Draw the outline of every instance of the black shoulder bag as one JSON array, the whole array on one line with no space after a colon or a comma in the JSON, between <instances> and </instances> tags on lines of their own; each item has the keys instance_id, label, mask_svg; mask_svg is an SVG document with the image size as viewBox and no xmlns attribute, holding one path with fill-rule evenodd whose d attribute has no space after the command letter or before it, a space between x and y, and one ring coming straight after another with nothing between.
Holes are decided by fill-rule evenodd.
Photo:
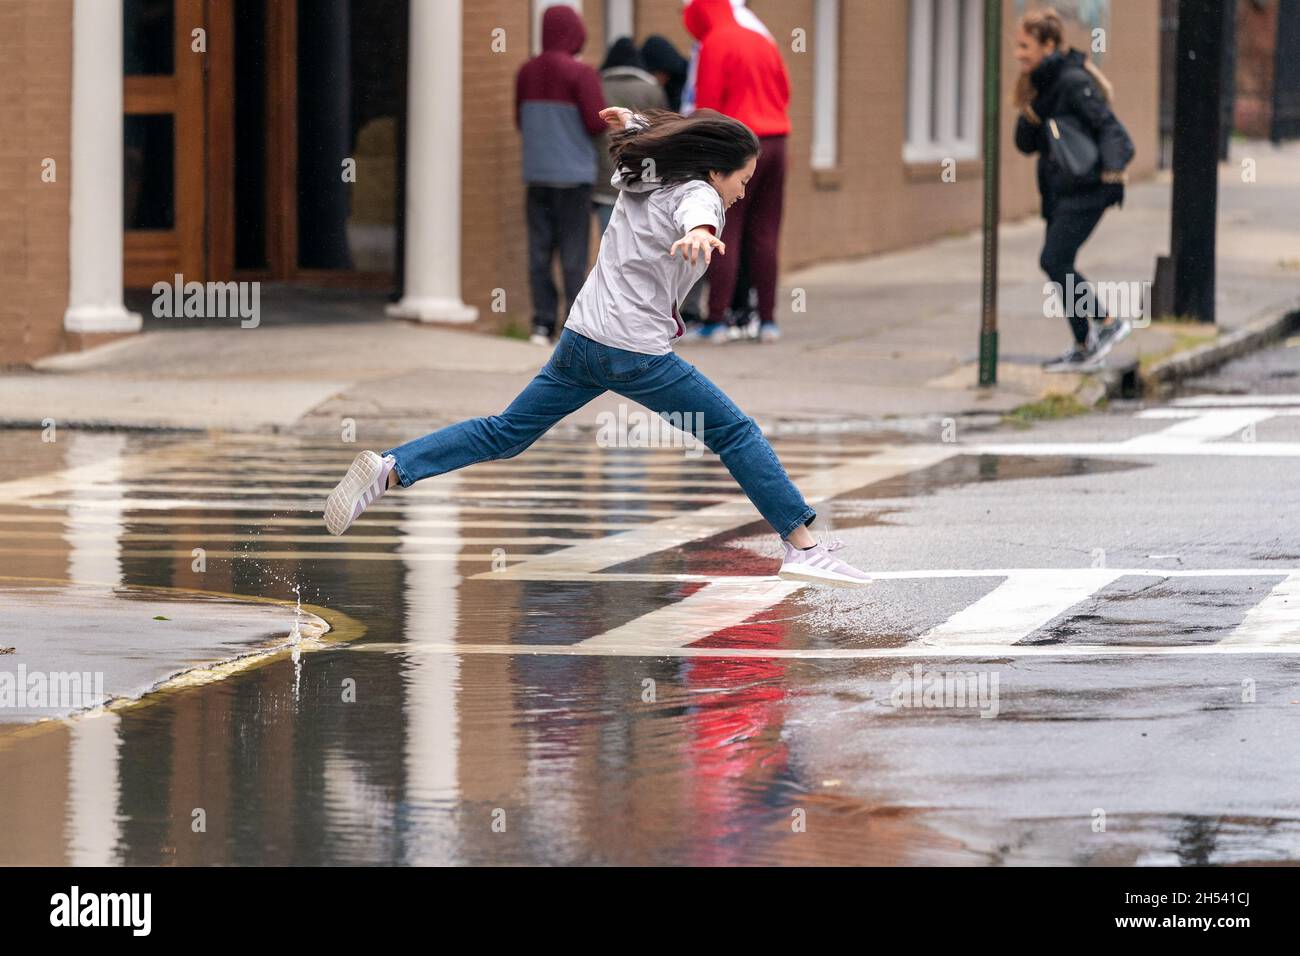
<instances>
[{"instance_id":1,"label":"black shoulder bag","mask_svg":"<svg viewBox=\"0 0 1300 956\"><path fill-rule=\"evenodd\" d=\"M1063 114L1046 120L1050 160L1060 169L1061 182L1065 192L1076 192L1101 183L1101 155L1099 145L1091 130L1078 118L1071 114Z\"/></svg>"}]
</instances>

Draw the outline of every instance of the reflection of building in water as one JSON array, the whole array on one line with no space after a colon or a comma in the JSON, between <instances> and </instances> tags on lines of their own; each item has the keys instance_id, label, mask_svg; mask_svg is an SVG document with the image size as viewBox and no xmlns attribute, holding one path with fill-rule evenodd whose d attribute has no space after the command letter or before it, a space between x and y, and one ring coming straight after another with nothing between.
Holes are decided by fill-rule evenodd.
<instances>
[{"instance_id":1,"label":"reflection of building in water","mask_svg":"<svg viewBox=\"0 0 1300 956\"><path fill-rule=\"evenodd\" d=\"M122 459L126 449L127 435L120 433L75 431L68 428L58 439L68 445L67 468L94 468L94 482L78 481L66 493L71 502L66 508L65 536L69 547L67 577L71 583L114 586L122 582L119 539L124 530L124 515L128 506L124 497L127 490Z\"/></svg>"},{"instance_id":2,"label":"reflection of building in water","mask_svg":"<svg viewBox=\"0 0 1300 956\"><path fill-rule=\"evenodd\" d=\"M69 739L67 825L66 845L69 866L103 867L117 864L120 838L118 759L116 743L120 720L116 714L106 712L97 717L76 720L66 730Z\"/></svg>"},{"instance_id":3,"label":"reflection of building in water","mask_svg":"<svg viewBox=\"0 0 1300 956\"><path fill-rule=\"evenodd\" d=\"M428 544L404 540L397 546L396 553L407 558L401 562L404 594L404 639L416 650L404 662L400 694L404 726L402 806L418 805L426 809L417 815L408 814L399 822L400 862L419 865L446 865L455 861L461 821L453 813L428 811L429 806L448 806L461 798L462 712L464 705L460 659L451 654L419 654L418 645L455 643L460 616L460 580L463 569L455 560L428 560L460 549L456 544L431 548ZM405 539L431 535L420 523L419 499L402 498L398 493L387 499L412 506L403 510L398 533ZM458 510L450 500L445 507L438 507L438 537L459 538ZM453 498L461 477L454 473L437 479L449 499ZM470 551L483 551L481 546L471 546Z\"/></svg>"}]
</instances>

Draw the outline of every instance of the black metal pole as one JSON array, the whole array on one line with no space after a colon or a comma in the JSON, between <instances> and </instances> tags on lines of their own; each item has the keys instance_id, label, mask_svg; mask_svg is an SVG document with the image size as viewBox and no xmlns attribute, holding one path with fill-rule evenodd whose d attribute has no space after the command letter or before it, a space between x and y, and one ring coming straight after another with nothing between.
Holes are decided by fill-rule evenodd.
<instances>
[{"instance_id":1,"label":"black metal pole","mask_svg":"<svg viewBox=\"0 0 1300 956\"><path fill-rule=\"evenodd\" d=\"M982 310L979 352L979 386L986 387L996 385L998 357L997 301L998 269L998 230L1000 211L1001 76L1002 24L1002 0L985 0L983 136L984 168Z\"/></svg>"},{"instance_id":2,"label":"black metal pole","mask_svg":"<svg viewBox=\"0 0 1300 956\"><path fill-rule=\"evenodd\" d=\"M1231 138L1235 124L1237 49L1237 27L1236 23L1237 3L1224 3L1224 30L1222 44L1223 55L1221 59L1222 85L1220 117L1220 159L1225 162L1229 159Z\"/></svg>"},{"instance_id":3,"label":"black metal pole","mask_svg":"<svg viewBox=\"0 0 1300 956\"><path fill-rule=\"evenodd\" d=\"M1216 228L1225 24L1224 0L1180 0L1178 24L1175 116L1173 140L1173 178L1171 232L1171 254L1174 272L1174 314L1207 322L1215 322Z\"/></svg>"}]
</instances>

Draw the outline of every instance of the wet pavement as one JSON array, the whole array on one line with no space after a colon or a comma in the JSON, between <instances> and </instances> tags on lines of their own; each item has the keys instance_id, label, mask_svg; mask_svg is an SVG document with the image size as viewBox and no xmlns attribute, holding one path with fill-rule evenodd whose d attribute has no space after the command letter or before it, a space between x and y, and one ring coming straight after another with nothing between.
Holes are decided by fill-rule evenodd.
<instances>
[{"instance_id":1,"label":"wet pavement","mask_svg":"<svg viewBox=\"0 0 1300 956\"><path fill-rule=\"evenodd\" d=\"M296 659L306 650L320 647L330 627L326 621L300 606L264 600L254 601L178 590L115 585L37 583L27 579L0 579L0 633L14 645L0 648L5 659L0 674L0 713L5 724L55 719L136 700L155 690L193 684L204 674L216 679L285 651Z\"/></svg>"},{"instance_id":2,"label":"wet pavement","mask_svg":"<svg viewBox=\"0 0 1300 956\"><path fill-rule=\"evenodd\" d=\"M0 431L0 609L53 580L111 602L160 587L182 608L269 598L289 618L298 598L333 627L330 641L293 654L278 630L255 665L144 696L144 705L34 726L0 710L0 864L696 863L1125 864L1276 861L1300 859L1300 483L1300 400L1277 390L1270 409L1172 403L1041 425L907 443L895 435L813 434L777 439L778 454L854 562L880 574L866 591L829 591L775 579L777 544L716 459L671 449L599 448L589 432L554 433L514 461L485 464L386 496L340 540L319 526L320 501L359 447L328 438L63 432L50 444L34 431ZM188 657L200 675L207 652L153 639L153 611L103 644L127 657ZM0 633L0 649L31 639L39 609ZM84 605L44 624L73 643ZM410 436L365 436L370 448Z\"/></svg>"}]
</instances>

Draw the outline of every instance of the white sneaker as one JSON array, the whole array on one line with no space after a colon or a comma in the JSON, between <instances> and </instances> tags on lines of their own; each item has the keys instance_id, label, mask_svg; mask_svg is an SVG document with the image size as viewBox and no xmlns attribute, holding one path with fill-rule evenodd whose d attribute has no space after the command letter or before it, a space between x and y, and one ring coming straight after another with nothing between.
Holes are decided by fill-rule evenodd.
<instances>
[{"instance_id":1,"label":"white sneaker","mask_svg":"<svg viewBox=\"0 0 1300 956\"><path fill-rule=\"evenodd\" d=\"M529 338L530 344L541 346L550 346L552 343L549 333L543 328L539 327L535 327Z\"/></svg>"},{"instance_id":2,"label":"white sneaker","mask_svg":"<svg viewBox=\"0 0 1300 956\"><path fill-rule=\"evenodd\" d=\"M390 455L382 457L372 451L363 451L354 460L347 473L330 494L324 507L324 521L330 533L337 536L343 534L371 503L383 496L387 489L388 477L395 467L395 459Z\"/></svg>"},{"instance_id":3,"label":"white sneaker","mask_svg":"<svg viewBox=\"0 0 1300 956\"><path fill-rule=\"evenodd\" d=\"M822 542L807 550L799 549L784 541L785 556L778 575L782 579L808 582L843 588L853 588L864 587L872 583L870 576L829 554L844 547L843 542L836 540L829 544Z\"/></svg>"}]
</instances>

